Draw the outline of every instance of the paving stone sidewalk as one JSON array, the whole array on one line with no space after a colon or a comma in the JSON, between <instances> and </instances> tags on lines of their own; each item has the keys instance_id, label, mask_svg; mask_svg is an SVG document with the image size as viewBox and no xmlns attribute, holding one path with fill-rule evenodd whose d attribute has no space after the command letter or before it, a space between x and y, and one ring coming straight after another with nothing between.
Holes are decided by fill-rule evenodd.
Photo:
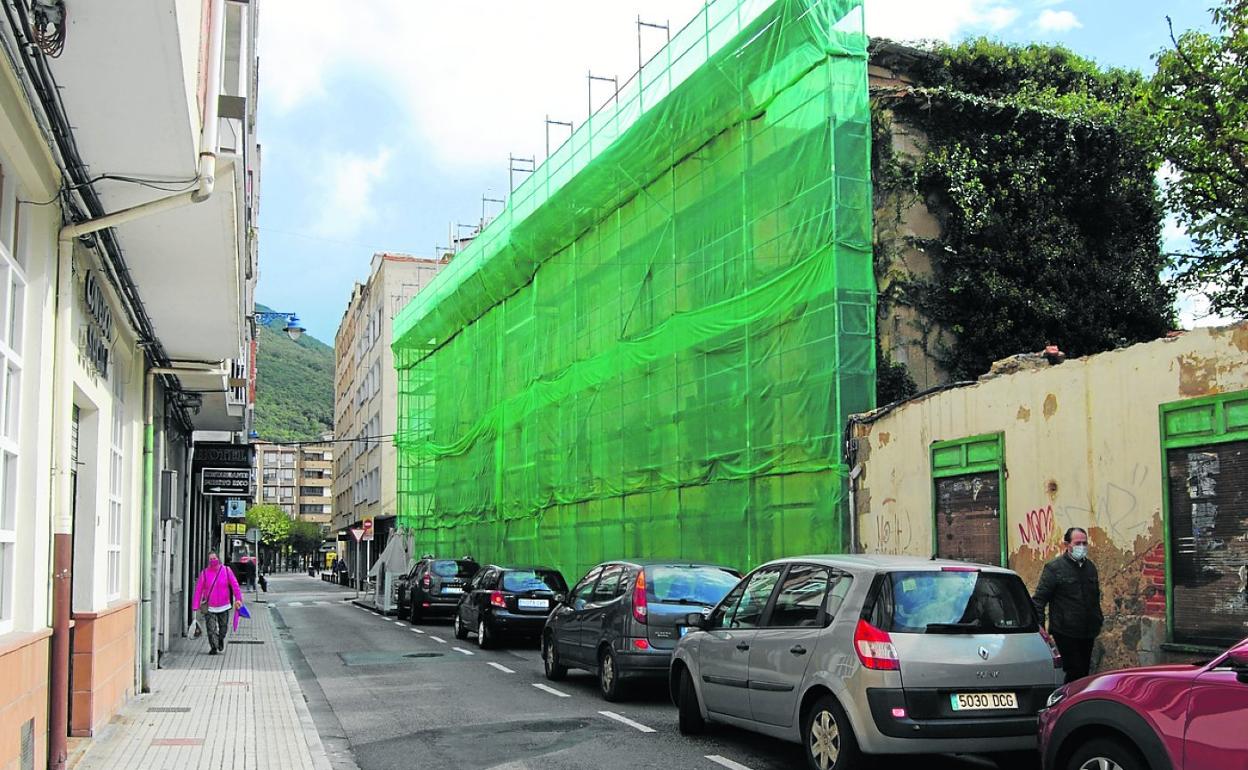
<instances>
[{"instance_id":1,"label":"paving stone sidewalk","mask_svg":"<svg viewBox=\"0 0 1248 770\"><path fill-rule=\"evenodd\" d=\"M248 604L253 619L241 621L238 634L229 634L224 655L208 656L207 639L179 639L163 657L161 667L151 673L152 692L136 698L93 739L73 770L220 770L227 767L242 770L331 770L331 765L294 674L274 636L266 604Z\"/></svg>"}]
</instances>

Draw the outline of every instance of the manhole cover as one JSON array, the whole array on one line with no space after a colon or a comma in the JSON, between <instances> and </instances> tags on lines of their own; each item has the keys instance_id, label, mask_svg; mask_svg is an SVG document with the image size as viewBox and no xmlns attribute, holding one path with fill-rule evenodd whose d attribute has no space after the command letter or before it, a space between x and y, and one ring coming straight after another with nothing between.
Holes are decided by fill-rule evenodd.
<instances>
[{"instance_id":1,"label":"manhole cover","mask_svg":"<svg viewBox=\"0 0 1248 770\"><path fill-rule=\"evenodd\" d=\"M424 652L412 653L403 655L404 658L433 658L442 657L442 653Z\"/></svg>"},{"instance_id":2,"label":"manhole cover","mask_svg":"<svg viewBox=\"0 0 1248 770\"><path fill-rule=\"evenodd\" d=\"M377 666L414 665L420 663L436 663L449 662L453 659L446 658L443 653L435 652L405 652L401 650L394 651L343 651L338 653L339 657L346 666Z\"/></svg>"}]
</instances>

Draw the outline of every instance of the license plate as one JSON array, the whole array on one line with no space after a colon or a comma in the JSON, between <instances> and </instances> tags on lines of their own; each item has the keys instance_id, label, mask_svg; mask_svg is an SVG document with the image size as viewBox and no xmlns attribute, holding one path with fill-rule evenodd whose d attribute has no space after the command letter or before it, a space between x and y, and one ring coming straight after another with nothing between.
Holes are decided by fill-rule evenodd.
<instances>
[{"instance_id":1,"label":"license plate","mask_svg":"<svg viewBox=\"0 0 1248 770\"><path fill-rule=\"evenodd\" d=\"M955 693L950 696L952 709L956 711L1018 709L1016 693Z\"/></svg>"},{"instance_id":2,"label":"license plate","mask_svg":"<svg viewBox=\"0 0 1248 770\"><path fill-rule=\"evenodd\" d=\"M442 594L447 595L459 595L463 593L463 589L460 587L447 586L442 588Z\"/></svg>"},{"instance_id":3,"label":"license plate","mask_svg":"<svg viewBox=\"0 0 1248 770\"><path fill-rule=\"evenodd\" d=\"M522 609L549 609L549 601L544 599L526 599L522 598L518 600L518 607Z\"/></svg>"}]
</instances>

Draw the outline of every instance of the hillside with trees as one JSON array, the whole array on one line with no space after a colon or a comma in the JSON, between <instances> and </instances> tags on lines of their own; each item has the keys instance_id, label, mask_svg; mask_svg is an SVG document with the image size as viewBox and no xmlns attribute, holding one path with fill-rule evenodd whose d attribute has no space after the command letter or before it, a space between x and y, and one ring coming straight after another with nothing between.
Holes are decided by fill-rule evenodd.
<instances>
[{"instance_id":1,"label":"hillside with trees","mask_svg":"<svg viewBox=\"0 0 1248 770\"><path fill-rule=\"evenodd\" d=\"M283 319L258 328L256 415L255 428L261 439L272 441L292 441L315 440L323 433L332 430L334 356L332 347L306 333L297 341L292 341L285 332ZM264 306L257 304L257 311L268 311Z\"/></svg>"}]
</instances>

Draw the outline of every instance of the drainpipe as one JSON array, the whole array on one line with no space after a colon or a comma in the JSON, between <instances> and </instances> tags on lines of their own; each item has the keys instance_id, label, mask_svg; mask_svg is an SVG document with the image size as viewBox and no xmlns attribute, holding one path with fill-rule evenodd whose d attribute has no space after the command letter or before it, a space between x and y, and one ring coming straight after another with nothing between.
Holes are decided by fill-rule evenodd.
<instances>
[{"instance_id":1,"label":"drainpipe","mask_svg":"<svg viewBox=\"0 0 1248 770\"><path fill-rule=\"evenodd\" d=\"M72 453L69 424L72 407L72 383L69 348L72 338L72 266L74 241L82 236L161 212L206 200L214 192L218 126L218 109L224 33L224 0L211 0L211 26L205 85L205 100L198 166L198 184L195 190L152 201L83 222L65 225L58 234L58 254L53 383L54 413L52 515L53 545L53 617L52 654L50 663L49 754L52 770L64 770L67 759L69 666L70 657L69 630L71 607L70 583L72 579ZM145 465L144 538L139 549L143 560L143 691L147 691L147 661L150 654L150 540L152 427L149 420L145 434Z\"/></svg>"}]
</instances>

